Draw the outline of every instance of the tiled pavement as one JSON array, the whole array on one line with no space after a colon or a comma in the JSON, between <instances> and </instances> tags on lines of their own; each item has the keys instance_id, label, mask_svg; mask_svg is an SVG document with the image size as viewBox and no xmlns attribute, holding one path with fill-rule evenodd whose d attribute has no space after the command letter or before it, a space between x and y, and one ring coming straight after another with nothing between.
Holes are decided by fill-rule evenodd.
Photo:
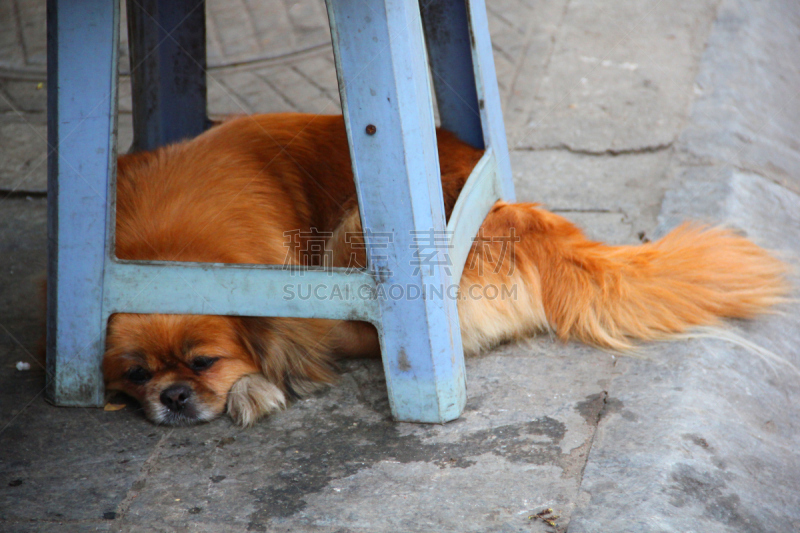
<instances>
[{"instance_id":1,"label":"tiled pavement","mask_svg":"<svg viewBox=\"0 0 800 533\"><path fill-rule=\"evenodd\" d=\"M325 114L340 113L337 83L324 4L317 0L284 1L212 0L207 3L207 22L208 106L211 116L246 113L295 111ZM44 191L46 182L45 165L42 161L46 98L45 2L10 0L0 7L0 31L3 41L0 52L0 111L5 112L3 135L4 146L15 146L8 153L14 157L0 172L0 183L4 188L22 191ZM549 52L549 38L535 27L532 7L527 1L492 2L489 10L490 22L493 33L499 82L505 105L509 99L509 88L519 81L524 56L545 57ZM131 105L125 10L123 5L121 25L119 111L122 149L130 142L130 119ZM31 123L36 133L29 131L18 123ZM34 174L28 179L18 177L27 170Z\"/></svg>"}]
</instances>

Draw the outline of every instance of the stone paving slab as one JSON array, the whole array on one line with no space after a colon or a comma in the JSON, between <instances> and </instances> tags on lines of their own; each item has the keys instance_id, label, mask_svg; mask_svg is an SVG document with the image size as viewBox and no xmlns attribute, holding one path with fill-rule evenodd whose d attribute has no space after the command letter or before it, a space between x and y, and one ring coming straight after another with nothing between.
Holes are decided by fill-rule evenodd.
<instances>
[{"instance_id":1,"label":"stone paving slab","mask_svg":"<svg viewBox=\"0 0 800 533\"><path fill-rule=\"evenodd\" d=\"M209 439L211 427L180 432L170 439L179 447L165 448L158 458L159 469L148 477L148 488L142 491L126 513L126 525L148 524L157 515L158 523L170 528L185 524L235 524L257 531L311 531L343 528L361 531L433 530L438 531L482 531L531 525L528 516L544 507L568 508L577 490L575 472L580 470L594 426L584 418L586 401L599 393L597 376L607 374L614 361L605 354L594 356L589 366L569 357L548 355L546 347L521 356L507 350L468 362L471 399L464 417L456 423L440 426L395 423L390 420L380 367L374 362L351 363L337 388L303 401L254 429L232 433L220 423ZM555 375L565 378L548 387ZM240 502L233 509L228 502Z\"/></svg>"},{"instance_id":2,"label":"stone paving slab","mask_svg":"<svg viewBox=\"0 0 800 533\"><path fill-rule=\"evenodd\" d=\"M12 70L33 73L44 71L46 64L46 27L44 23L46 15L46 2L39 1L9 0L0 4L0 70Z\"/></svg>"},{"instance_id":3,"label":"stone paving slab","mask_svg":"<svg viewBox=\"0 0 800 533\"><path fill-rule=\"evenodd\" d=\"M800 193L800 144L797 138L800 109L800 73L796 59L800 51L800 43L796 37L800 14L795 4L774 1L758 3L724 1L702 62L709 66L700 70L696 83L697 100L692 109L691 123L681 135L679 147L687 165L727 164L763 175L796 193Z\"/></svg>"},{"instance_id":4,"label":"stone paving slab","mask_svg":"<svg viewBox=\"0 0 800 533\"><path fill-rule=\"evenodd\" d=\"M783 305L779 315L762 320L736 323L734 333L775 355L760 355L736 344L713 338L661 345L650 360L626 359L608 391L631 409L631 416L610 419L599 425L581 487L589 501L570 521L570 533L607 532L611 523L619 533L646 531L673 532L791 532L800 529L800 464L796 452L800 430L796 407L800 401L800 356L796 347L800 342L800 304ZM667 195L663 223L680 212L684 217L720 219L744 231L758 243L779 251L792 265L800 259L800 197L760 176L728 169L721 185L710 191L707 182L687 182L683 188ZM699 204L685 200L699 195L712 200L708 209L686 209ZM705 167L706 173L719 172L719 168Z\"/></svg>"},{"instance_id":5,"label":"stone paving slab","mask_svg":"<svg viewBox=\"0 0 800 533\"><path fill-rule=\"evenodd\" d=\"M652 361L624 360L623 370L608 390L627 405L635 405L633 419L615 418L599 426L581 485L588 503L573 515L569 532L604 532L614 523L614 531L705 532L792 532L800 529L800 463L796 453L800 432L796 407L800 398L800 306L795 299L766 319L734 324L740 338L768 351L762 354L716 338L666 345ZM780 60L797 47L797 10L775 1L758 6L738 0L723 1L701 63L697 83L702 89L691 111L689 124L678 140L670 172L678 185L665 194L656 234L662 234L684 218L726 223L795 265L800 258L800 196L795 192L796 172L797 145L789 141L800 134L796 121L788 118L800 110L797 94L798 71ZM760 84L744 82L759 68Z\"/></svg>"},{"instance_id":6,"label":"stone paving slab","mask_svg":"<svg viewBox=\"0 0 800 533\"><path fill-rule=\"evenodd\" d=\"M663 147L673 142L683 126L693 94L685 88L690 87L695 76L697 60L704 44L717 0L644 3L637 0L623 0L615 2L572 1L567 5L563 22L558 31L547 71L533 99L529 99L528 116L524 131L512 137L512 146L519 148L565 147L582 152L624 152Z\"/></svg>"},{"instance_id":7,"label":"stone paving slab","mask_svg":"<svg viewBox=\"0 0 800 533\"><path fill-rule=\"evenodd\" d=\"M618 244L634 244L651 235L657 226L657 218L664 195L672 182L670 168L673 152L672 148L656 152L630 155L608 156L577 154L564 150L513 151L511 157L518 200L537 202L578 224L590 238ZM528 176L537 176L534 181Z\"/></svg>"},{"instance_id":8,"label":"stone paving slab","mask_svg":"<svg viewBox=\"0 0 800 533\"><path fill-rule=\"evenodd\" d=\"M0 189L19 192L26 191L46 191L47 169L47 128L45 124L35 124L26 120L9 120L0 125L0 143L3 147L4 156L0 161Z\"/></svg>"}]
</instances>

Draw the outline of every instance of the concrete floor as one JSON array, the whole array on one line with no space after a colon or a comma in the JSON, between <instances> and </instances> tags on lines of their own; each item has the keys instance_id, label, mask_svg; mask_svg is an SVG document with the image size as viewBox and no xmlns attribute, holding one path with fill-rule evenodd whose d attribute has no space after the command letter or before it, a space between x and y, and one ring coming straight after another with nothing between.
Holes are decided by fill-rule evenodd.
<instances>
[{"instance_id":1,"label":"concrete floor","mask_svg":"<svg viewBox=\"0 0 800 533\"><path fill-rule=\"evenodd\" d=\"M46 104L44 3L39 0L11 0L0 4L0 531L109 531L474 532L791 532L800 530L800 414L800 305L787 303L776 315L728 325L742 342L703 338L644 346L636 357L621 357L577 344L565 345L545 337L504 347L467 362L469 403L462 419L440 427L392 422L380 365L372 360L343 363L339 383L244 431L224 419L191 428L165 428L148 423L134 403L116 411L54 407L43 401L44 372L39 363L42 303L37 282L44 276L46 235ZM787 0L663 1L495 0L488 10L519 200L539 201L581 224L591 236L620 244L658 236L687 217L733 226L794 264L800 256L800 69L800 6ZM338 98L323 4L317 1L208 1L209 108L212 114L286 111L338 113ZM130 145L130 92L124 74L120 99L121 149ZM31 363L28 371L16 370L17 362Z\"/></svg>"}]
</instances>

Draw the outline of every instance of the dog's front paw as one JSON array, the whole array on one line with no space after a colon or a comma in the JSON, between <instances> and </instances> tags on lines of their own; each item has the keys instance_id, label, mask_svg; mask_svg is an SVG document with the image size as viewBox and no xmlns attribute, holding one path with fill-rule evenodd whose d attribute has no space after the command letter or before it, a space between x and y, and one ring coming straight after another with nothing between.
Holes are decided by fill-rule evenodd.
<instances>
[{"instance_id":1,"label":"dog's front paw","mask_svg":"<svg viewBox=\"0 0 800 533\"><path fill-rule=\"evenodd\" d=\"M286 398L284 394L277 386L270 382L261 374L246 374L234 383L228 395L227 408L229 414L238 425L249 426L255 423L261 417L284 408L286 404Z\"/></svg>"}]
</instances>

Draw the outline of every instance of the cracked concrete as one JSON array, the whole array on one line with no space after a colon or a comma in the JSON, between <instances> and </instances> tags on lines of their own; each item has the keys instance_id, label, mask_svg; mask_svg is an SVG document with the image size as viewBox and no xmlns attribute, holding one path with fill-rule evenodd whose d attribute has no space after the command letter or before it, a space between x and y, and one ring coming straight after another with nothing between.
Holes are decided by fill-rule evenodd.
<instances>
[{"instance_id":1,"label":"cracked concrete","mask_svg":"<svg viewBox=\"0 0 800 533\"><path fill-rule=\"evenodd\" d=\"M131 402L119 411L53 408L41 399L44 372L37 362L42 302L37 293L45 258L44 102L43 1L13 0L0 5L0 332L0 527L4 531L209 531L376 532L380 531L495 532L786 532L800 530L800 466L793 452L798 446L798 306L790 303L779 316L732 325L741 337L769 351L756 353L721 339L705 338L645 346L632 359L542 337L467 360L469 402L463 418L443 426L394 423L390 418L382 370L376 361L345 361L339 383L244 431L224 419L188 429L151 426ZM799 134L798 70L787 67L799 53L800 10L792 2L773 0L753 4L737 0L588 2L584 0L496 0L488 8L518 199L539 202L577 222L592 238L629 245L659 236L686 217L730 225L795 262L800 259ZM212 114L286 111L337 112L338 98L322 4L207 0L209 39L209 109ZM120 87L120 147L130 145L130 90L124 75ZM17 361L31 362L31 371L16 371Z\"/></svg>"},{"instance_id":2,"label":"cracked concrete","mask_svg":"<svg viewBox=\"0 0 800 533\"><path fill-rule=\"evenodd\" d=\"M642 146L633 148L621 149L608 149L600 151L595 151L576 148L563 143L557 145L537 147L532 147L525 149L518 148L518 150L541 151L556 151L563 150L574 154L594 156L608 156L631 155L654 153L672 148L674 141L667 142L669 143L650 146Z\"/></svg>"}]
</instances>

